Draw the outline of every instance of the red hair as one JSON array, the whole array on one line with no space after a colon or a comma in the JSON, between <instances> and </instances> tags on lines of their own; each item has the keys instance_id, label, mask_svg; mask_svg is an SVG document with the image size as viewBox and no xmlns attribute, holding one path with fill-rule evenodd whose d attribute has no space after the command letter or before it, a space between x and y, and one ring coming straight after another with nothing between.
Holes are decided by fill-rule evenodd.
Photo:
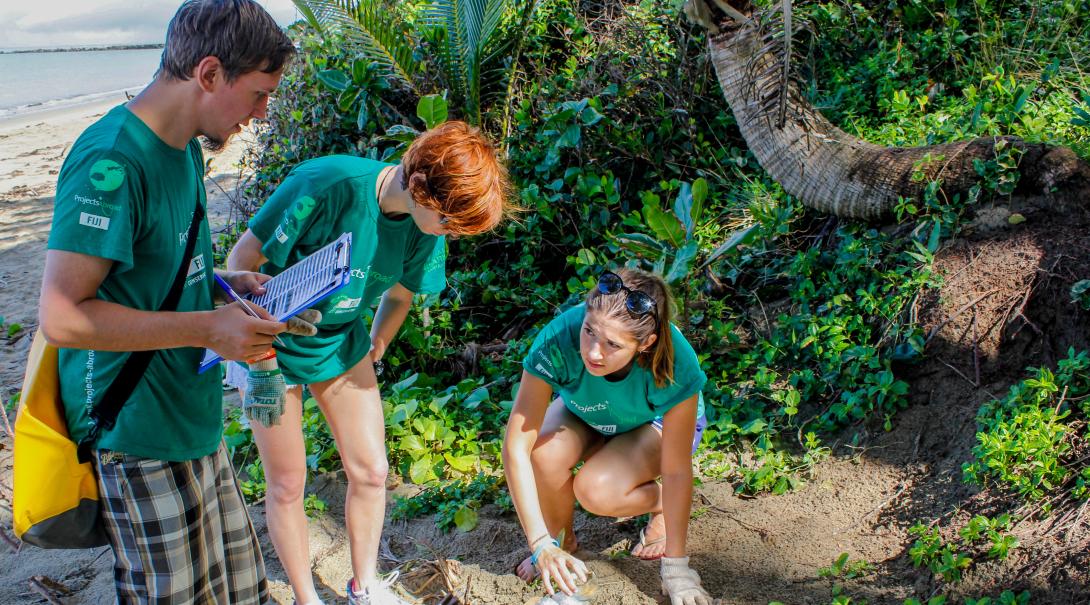
<instances>
[{"instance_id":1,"label":"red hair","mask_svg":"<svg viewBox=\"0 0 1090 605\"><path fill-rule=\"evenodd\" d=\"M507 171L497 157L496 149L480 130L460 121L448 121L420 135L410 146L403 156L403 186L408 190L417 204L436 211L445 218L448 232L457 235L474 235L491 230L517 209L510 203L511 187Z\"/></svg>"}]
</instances>

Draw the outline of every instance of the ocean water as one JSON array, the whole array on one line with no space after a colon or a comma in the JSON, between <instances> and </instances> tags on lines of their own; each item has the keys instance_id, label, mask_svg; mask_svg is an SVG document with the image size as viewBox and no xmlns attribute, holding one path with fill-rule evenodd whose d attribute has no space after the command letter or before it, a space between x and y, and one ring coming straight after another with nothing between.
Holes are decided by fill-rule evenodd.
<instances>
[{"instance_id":1,"label":"ocean water","mask_svg":"<svg viewBox=\"0 0 1090 605\"><path fill-rule=\"evenodd\" d=\"M159 63L161 49L139 50L106 50L0 54L0 118L52 108L89 102L112 96L117 97L125 90L135 91L150 82Z\"/></svg>"}]
</instances>

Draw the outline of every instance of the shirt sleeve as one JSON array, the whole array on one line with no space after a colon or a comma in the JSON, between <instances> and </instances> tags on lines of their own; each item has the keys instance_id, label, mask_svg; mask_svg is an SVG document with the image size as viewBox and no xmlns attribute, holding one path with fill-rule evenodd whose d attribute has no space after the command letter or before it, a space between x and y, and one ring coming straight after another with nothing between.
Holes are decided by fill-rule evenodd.
<instances>
[{"instance_id":1,"label":"shirt sleeve","mask_svg":"<svg viewBox=\"0 0 1090 605\"><path fill-rule=\"evenodd\" d=\"M405 261L404 271L399 283L413 293L426 294L432 294L442 292L446 286L446 240L444 236L436 236L424 234L415 243Z\"/></svg>"},{"instance_id":2,"label":"shirt sleeve","mask_svg":"<svg viewBox=\"0 0 1090 605\"><path fill-rule=\"evenodd\" d=\"M699 393L707 381L707 376L700 367L699 360L694 349L676 326L671 326L672 340L675 354L674 361L674 380L661 389L654 389L648 398L659 413L663 414L674 406Z\"/></svg>"},{"instance_id":3,"label":"shirt sleeve","mask_svg":"<svg viewBox=\"0 0 1090 605\"><path fill-rule=\"evenodd\" d=\"M309 179L293 170L251 219L248 226L262 243L262 253L271 263L282 267L288 264L291 252L303 236L318 222L318 218L322 213L322 191L316 191Z\"/></svg>"},{"instance_id":4,"label":"shirt sleeve","mask_svg":"<svg viewBox=\"0 0 1090 605\"><path fill-rule=\"evenodd\" d=\"M582 324L582 313L578 307L565 312L551 321L539 332L523 362L524 370L544 380L556 389L570 387L577 383L582 369L582 363L579 353L578 331Z\"/></svg>"},{"instance_id":5,"label":"shirt sleeve","mask_svg":"<svg viewBox=\"0 0 1090 605\"><path fill-rule=\"evenodd\" d=\"M119 264L119 273L131 269L133 261L133 243L137 238L137 226L144 204L143 173L123 155L112 150L75 152L64 165L59 176L52 226L48 242L48 249L69 251L112 260Z\"/></svg>"}]
</instances>

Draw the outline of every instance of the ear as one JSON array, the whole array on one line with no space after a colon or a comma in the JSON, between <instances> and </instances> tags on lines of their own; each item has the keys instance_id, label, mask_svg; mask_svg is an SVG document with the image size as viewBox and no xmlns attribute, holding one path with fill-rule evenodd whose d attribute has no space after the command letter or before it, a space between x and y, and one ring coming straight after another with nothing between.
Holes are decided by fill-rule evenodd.
<instances>
[{"instance_id":1,"label":"ear","mask_svg":"<svg viewBox=\"0 0 1090 605\"><path fill-rule=\"evenodd\" d=\"M223 67L219 59L214 56L205 56L197 65L194 69L193 79L204 92L209 93L213 92L218 84L217 79L223 79L225 75Z\"/></svg>"},{"instance_id":2,"label":"ear","mask_svg":"<svg viewBox=\"0 0 1090 605\"><path fill-rule=\"evenodd\" d=\"M408 191L417 205L423 205L428 208L432 206L428 202L432 196L427 181L427 176L423 173L418 171L409 176L408 183Z\"/></svg>"},{"instance_id":3,"label":"ear","mask_svg":"<svg viewBox=\"0 0 1090 605\"><path fill-rule=\"evenodd\" d=\"M651 348L657 340L657 334L650 334L641 344L639 349L641 353L645 352Z\"/></svg>"}]
</instances>

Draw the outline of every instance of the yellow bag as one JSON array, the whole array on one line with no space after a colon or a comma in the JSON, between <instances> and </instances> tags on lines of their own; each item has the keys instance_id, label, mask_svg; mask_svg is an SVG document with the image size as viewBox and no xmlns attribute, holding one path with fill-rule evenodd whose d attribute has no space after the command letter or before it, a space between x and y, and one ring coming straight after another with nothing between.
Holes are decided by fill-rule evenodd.
<instances>
[{"instance_id":1,"label":"yellow bag","mask_svg":"<svg viewBox=\"0 0 1090 605\"><path fill-rule=\"evenodd\" d=\"M60 392L57 348L47 343L39 329L34 336L27 363L20 408L14 428L14 486L13 509L15 534L23 541L44 548L88 548L108 544L101 522L99 492L91 463L78 463L77 444L70 439Z\"/></svg>"}]
</instances>

